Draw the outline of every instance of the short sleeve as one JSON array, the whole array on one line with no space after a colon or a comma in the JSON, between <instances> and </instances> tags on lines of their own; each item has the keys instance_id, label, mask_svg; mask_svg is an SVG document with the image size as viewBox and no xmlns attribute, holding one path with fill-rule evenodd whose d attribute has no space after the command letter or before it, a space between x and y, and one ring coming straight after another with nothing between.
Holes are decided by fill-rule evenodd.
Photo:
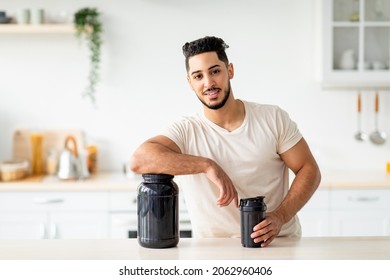
<instances>
[{"instance_id":1,"label":"short sleeve","mask_svg":"<svg viewBox=\"0 0 390 280\"><path fill-rule=\"evenodd\" d=\"M161 135L165 136L172 140L172 141L176 143L182 153L185 153L186 134L185 131L186 131L185 124L185 120L180 120L173 123L161 131Z\"/></svg>"},{"instance_id":2,"label":"short sleeve","mask_svg":"<svg viewBox=\"0 0 390 280\"><path fill-rule=\"evenodd\" d=\"M297 125L289 116L287 112L279 108L277 116L277 124L279 133L277 150L278 154L284 153L295 145L301 140L302 136L299 130Z\"/></svg>"}]
</instances>

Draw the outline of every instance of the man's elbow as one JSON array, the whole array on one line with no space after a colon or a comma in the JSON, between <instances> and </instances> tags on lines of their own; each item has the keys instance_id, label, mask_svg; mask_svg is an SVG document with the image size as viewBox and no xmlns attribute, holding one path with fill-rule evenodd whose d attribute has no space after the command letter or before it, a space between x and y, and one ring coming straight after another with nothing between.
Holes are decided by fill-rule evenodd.
<instances>
[{"instance_id":1,"label":"man's elbow","mask_svg":"<svg viewBox=\"0 0 390 280\"><path fill-rule=\"evenodd\" d=\"M129 167L131 171L137 174L141 174L142 172L141 167L142 165L139 158L135 153L130 159L129 166Z\"/></svg>"}]
</instances>

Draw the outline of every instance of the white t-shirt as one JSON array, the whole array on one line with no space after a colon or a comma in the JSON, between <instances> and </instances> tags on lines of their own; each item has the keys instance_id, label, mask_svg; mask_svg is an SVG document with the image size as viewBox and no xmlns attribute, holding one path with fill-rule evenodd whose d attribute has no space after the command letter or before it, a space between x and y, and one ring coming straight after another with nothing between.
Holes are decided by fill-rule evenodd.
<instances>
[{"instance_id":1,"label":"white t-shirt","mask_svg":"<svg viewBox=\"0 0 390 280\"><path fill-rule=\"evenodd\" d=\"M289 190L289 172L279 155L294 146L302 137L295 123L289 118L288 114L277 106L271 105L265 105L243 101L245 108L245 118L240 127L230 132L210 121L202 114L185 118L174 123L162 133L177 144L182 153L210 158L220 165L232 180L238 192L239 199L253 197L262 195L267 206L267 211L271 211L278 207ZM209 180L204 173L199 174L178 176L174 179L177 183L184 197L191 221L194 237L240 237L240 213L233 203L225 207L217 206L216 201L219 196L219 188ZM301 229L298 218L294 216L288 223L283 226L279 236L301 236Z\"/></svg>"}]
</instances>

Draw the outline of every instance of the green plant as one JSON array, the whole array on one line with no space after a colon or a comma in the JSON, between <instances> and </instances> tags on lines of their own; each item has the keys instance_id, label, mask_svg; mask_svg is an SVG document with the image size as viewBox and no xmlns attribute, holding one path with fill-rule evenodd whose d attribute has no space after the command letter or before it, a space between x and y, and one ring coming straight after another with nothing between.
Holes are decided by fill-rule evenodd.
<instances>
[{"instance_id":1,"label":"green plant","mask_svg":"<svg viewBox=\"0 0 390 280\"><path fill-rule=\"evenodd\" d=\"M94 104L96 102L95 91L96 91L96 87L100 77L99 74L99 70L101 50L102 41L101 37L103 29L102 28L102 24L100 18L100 14L96 8L82 8L75 13L74 18L74 23L76 30L76 35L80 38L84 38L87 40L90 53L90 71L88 77L88 84L83 95L89 97Z\"/></svg>"}]
</instances>

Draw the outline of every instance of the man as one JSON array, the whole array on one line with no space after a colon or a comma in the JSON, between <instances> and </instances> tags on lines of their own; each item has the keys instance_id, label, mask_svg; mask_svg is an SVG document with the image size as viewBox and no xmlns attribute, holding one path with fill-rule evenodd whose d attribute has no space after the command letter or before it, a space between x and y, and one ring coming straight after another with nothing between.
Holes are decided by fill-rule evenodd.
<instances>
[{"instance_id":1,"label":"man","mask_svg":"<svg viewBox=\"0 0 390 280\"><path fill-rule=\"evenodd\" d=\"M265 220L254 227L251 237L257 242L262 242L262 247L268 246L276 236L301 236L301 228L296 214L307 202L318 187L320 180L320 172L307 144L295 124L289 117L287 113L276 106L264 105L235 99L230 82L234 75L234 67L228 60L225 50L228 47L222 39L214 37L205 37L183 45L188 83L203 105L203 114L187 117L171 125L165 132L146 141L134 153L131 160L131 169L137 173L163 173L182 176L181 186L192 223L194 237L231 237L240 235L240 219L238 207L238 199L263 195L268 208ZM295 177L289 189L288 168L295 172Z\"/></svg>"}]
</instances>

